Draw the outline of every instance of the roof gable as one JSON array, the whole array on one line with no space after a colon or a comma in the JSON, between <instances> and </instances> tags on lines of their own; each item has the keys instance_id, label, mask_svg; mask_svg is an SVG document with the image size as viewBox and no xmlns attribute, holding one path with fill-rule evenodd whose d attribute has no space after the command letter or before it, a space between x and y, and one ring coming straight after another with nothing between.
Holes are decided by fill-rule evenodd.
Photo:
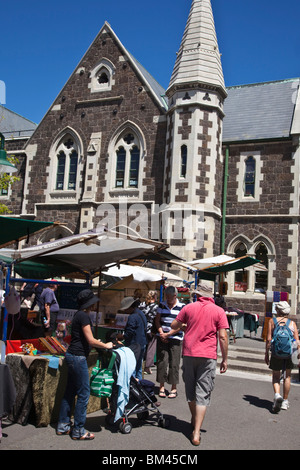
<instances>
[{"instance_id":1,"label":"roof gable","mask_svg":"<svg viewBox=\"0 0 300 470\"><path fill-rule=\"evenodd\" d=\"M141 79L145 84L155 99L161 107L167 110L167 106L165 98L165 90L143 66L136 60L133 56L125 47L120 40L111 27L109 23L105 22L105 23L99 34L102 34L105 29L109 29L110 34L114 37L118 44L120 48L124 53L127 57L133 67L138 74Z\"/></svg>"},{"instance_id":2,"label":"roof gable","mask_svg":"<svg viewBox=\"0 0 300 470\"><path fill-rule=\"evenodd\" d=\"M138 78L145 86L145 88L159 107L161 111L166 112L168 106L165 97L165 91L144 67L132 56L119 39L108 22L105 22L98 34L85 53L61 90L50 106L48 110L39 124L38 129L42 123L50 112L60 108L60 104L61 100L59 98L63 93L72 79L82 71L84 74L85 67L81 66L92 57L95 52L95 47L97 48L99 44L105 44L105 38L106 34L110 36L116 44L120 51L120 52L131 65ZM31 144L34 135L27 143L27 145ZM83 97L83 102L87 102L84 99ZM87 69L88 73L91 69Z\"/></svg>"}]
</instances>

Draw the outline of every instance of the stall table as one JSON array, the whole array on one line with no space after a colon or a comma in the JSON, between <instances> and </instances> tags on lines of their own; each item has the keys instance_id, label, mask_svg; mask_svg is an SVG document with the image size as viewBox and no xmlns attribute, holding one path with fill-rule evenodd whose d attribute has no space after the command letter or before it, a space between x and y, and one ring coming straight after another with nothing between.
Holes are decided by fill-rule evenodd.
<instances>
[{"instance_id":1,"label":"stall table","mask_svg":"<svg viewBox=\"0 0 300 470\"><path fill-rule=\"evenodd\" d=\"M6 362L10 369L16 388L16 400L9 418L12 421L24 425L28 422L29 417L37 427L44 427L58 420L60 405L64 392L67 380L67 367L63 356L40 355L36 356L29 356L19 353L14 353L6 355ZM88 405L87 414L101 409L101 399L96 397L91 396ZM92 351L88 359L89 372L96 364L98 354L97 352Z\"/></svg>"}]
</instances>

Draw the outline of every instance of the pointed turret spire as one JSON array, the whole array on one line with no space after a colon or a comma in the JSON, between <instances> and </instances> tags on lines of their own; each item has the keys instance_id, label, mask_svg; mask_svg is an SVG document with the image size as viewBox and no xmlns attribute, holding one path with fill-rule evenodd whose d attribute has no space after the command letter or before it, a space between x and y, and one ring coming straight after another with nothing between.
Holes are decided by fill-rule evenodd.
<instances>
[{"instance_id":1,"label":"pointed turret spire","mask_svg":"<svg viewBox=\"0 0 300 470\"><path fill-rule=\"evenodd\" d=\"M227 96L224 80L214 21L211 0L193 0L190 12L173 72L168 89L169 90L175 86L182 86L193 83L200 83L217 87Z\"/></svg>"}]
</instances>

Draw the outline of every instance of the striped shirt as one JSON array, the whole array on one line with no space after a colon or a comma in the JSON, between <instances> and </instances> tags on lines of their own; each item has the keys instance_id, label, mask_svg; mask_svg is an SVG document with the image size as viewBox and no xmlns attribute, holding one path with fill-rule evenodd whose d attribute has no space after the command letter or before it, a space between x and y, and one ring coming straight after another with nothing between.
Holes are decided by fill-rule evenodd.
<instances>
[{"instance_id":1,"label":"striped shirt","mask_svg":"<svg viewBox=\"0 0 300 470\"><path fill-rule=\"evenodd\" d=\"M176 318L180 311L185 305L185 304L180 302L177 300L175 305L171 310L168 306L167 302L161 302L159 305L157 310L157 314L160 314L161 319L160 320L163 331L165 333L169 332L171 329L171 324ZM169 337L174 339L183 340L183 335L184 335L183 331L179 331L176 335Z\"/></svg>"}]
</instances>

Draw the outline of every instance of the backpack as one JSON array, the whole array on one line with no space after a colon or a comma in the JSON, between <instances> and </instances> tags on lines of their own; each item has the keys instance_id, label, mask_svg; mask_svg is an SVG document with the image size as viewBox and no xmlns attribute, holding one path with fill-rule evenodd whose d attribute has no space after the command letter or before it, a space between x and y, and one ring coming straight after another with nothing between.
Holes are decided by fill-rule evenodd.
<instances>
[{"instance_id":1,"label":"backpack","mask_svg":"<svg viewBox=\"0 0 300 470\"><path fill-rule=\"evenodd\" d=\"M284 359L289 357L292 355L292 351L293 333L289 327L290 321L289 318L285 324L280 324L275 317L273 319L275 327L273 334L273 338L271 342L271 351L273 355L279 358L283 358Z\"/></svg>"}]
</instances>

